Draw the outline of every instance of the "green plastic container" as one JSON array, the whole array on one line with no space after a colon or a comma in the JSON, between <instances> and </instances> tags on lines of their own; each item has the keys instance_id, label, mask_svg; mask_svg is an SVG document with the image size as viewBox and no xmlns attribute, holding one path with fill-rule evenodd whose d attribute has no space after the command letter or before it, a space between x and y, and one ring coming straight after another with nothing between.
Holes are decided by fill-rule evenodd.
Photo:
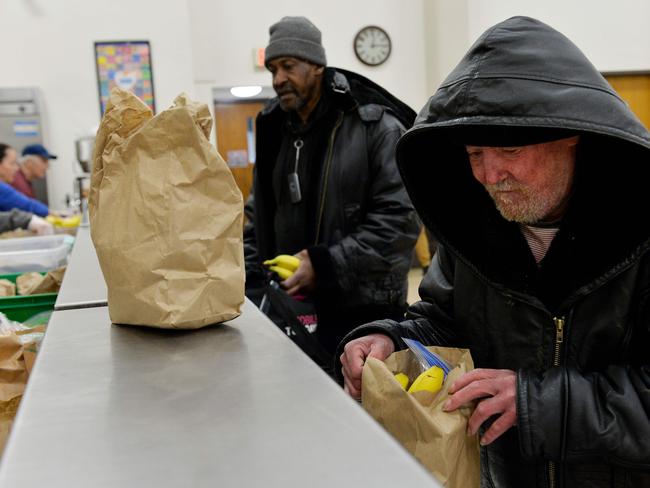
<instances>
[{"instance_id":1,"label":"green plastic container","mask_svg":"<svg viewBox=\"0 0 650 488\"><path fill-rule=\"evenodd\" d=\"M57 298L57 293L42 293L44 294L27 295L23 296L19 295L10 297L0 297L0 312L4 313L11 321L24 322L36 314L46 311L52 311ZM0 279L6 279L15 283L17 277L25 273L19 273L15 274L10 274L0 275Z\"/></svg>"}]
</instances>

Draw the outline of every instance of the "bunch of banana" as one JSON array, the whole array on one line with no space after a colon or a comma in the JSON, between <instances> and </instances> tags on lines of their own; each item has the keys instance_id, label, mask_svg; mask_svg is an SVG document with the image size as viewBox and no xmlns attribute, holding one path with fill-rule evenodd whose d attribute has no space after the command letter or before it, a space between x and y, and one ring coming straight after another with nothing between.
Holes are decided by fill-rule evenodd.
<instances>
[{"instance_id":1,"label":"bunch of banana","mask_svg":"<svg viewBox=\"0 0 650 488\"><path fill-rule=\"evenodd\" d=\"M419 391L428 391L432 393L436 393L441 389L444 379L444 372L439 366L433 366L419 375L407 390L409 380L408 376L403 373L398 373L394 375L396 380L400 383L401 387L411 393Z\"/></svg>"},{"instance_id":2,"label":"bunch of banana","mask_svg":"<svg viewBox=\"0 0 650 488\"><path fill-rule=\"evenodd\" d=\"M267 260L262 263L270 270L274 272L283 280L285 280L294 274L300 263L300 259L291 255L281 254L270 260Z\"/></svg>"},{"instance_id":3,"label":"bunch of banana","mask_svg":"<svg viewBox=\"0 0 650 488\"><path fill-rule=\"evenodd\" d=\"M80 223L81 219L81 215L75 215L68 217L62 217L54 215L49 215L45 218L49 223L56 227L78 227Z\"/></svg>"}]
</instances>

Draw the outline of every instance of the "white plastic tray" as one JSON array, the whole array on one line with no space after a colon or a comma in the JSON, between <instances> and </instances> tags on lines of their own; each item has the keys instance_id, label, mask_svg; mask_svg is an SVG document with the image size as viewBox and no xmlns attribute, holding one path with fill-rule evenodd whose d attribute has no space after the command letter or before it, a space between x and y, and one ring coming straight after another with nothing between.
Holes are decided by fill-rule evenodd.
<instances>
[{"instance_id":1,"label":"white plastic tray","mask_svg":"<svg viewBox=\"0 0 650 488\"><path fill-rule=\"evenodd\" d=\"M74 242L74 237L67 235L53 235L0 240L0 274L19 273L31 271L48 271L66 265L68 255Z\"/></svg>"}]
</instances>

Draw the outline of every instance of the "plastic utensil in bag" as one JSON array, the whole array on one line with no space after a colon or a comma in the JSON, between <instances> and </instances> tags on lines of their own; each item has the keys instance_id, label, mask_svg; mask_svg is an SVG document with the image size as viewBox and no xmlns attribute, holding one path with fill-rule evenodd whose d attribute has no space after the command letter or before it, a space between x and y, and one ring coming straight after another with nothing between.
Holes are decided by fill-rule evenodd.
<instances>
[{"instance_id":1,"label":"plastic utensil in bag","mask_svg":"<svg viewBox=\"0 0 650 488\"><path fill-rule=\"evenodd\" d=\"M436 354L428 350L423 344L416 340L402 337L402 339L418 360L422 367L422 371L425 371L434 366L440 367L443 371L446 379L447 374L451 371L452 367Z\"/></svg>"}]
</instances>

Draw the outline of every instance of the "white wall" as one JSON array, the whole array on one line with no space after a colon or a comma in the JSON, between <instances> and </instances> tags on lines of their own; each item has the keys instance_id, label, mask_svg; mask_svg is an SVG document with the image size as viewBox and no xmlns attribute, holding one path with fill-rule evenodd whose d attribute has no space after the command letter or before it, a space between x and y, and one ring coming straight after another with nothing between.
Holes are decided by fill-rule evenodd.
<instances>
[{"instance_id":1,"label":"white wall","mask_svg":"<svg viewBox=\"0 0 650 488\"><path fill-rule=\"evenodd\" d=\"M429 0L426 13L428 25L427 34L434 44L427 59L427 71L430 75L430 88L435 88L455 66L469 47L487 28L512 16L521 15L533 17L547 23L567 36L580 48L600 71L650 71L650 30L647 23L650 18L650 3L645 0L619 0L615 2L608 0L523 0Z\"/></svg>"},{"instance_id":2,"label":"white wall","mask_svg":"<svg viewBox=\"0 0 650 488\"><path fill-rule=\"evenodd\" d=\"M615 2L607 0L533 0L468 0L468 32L471 42L490 26L515 15L524 15L536 18L548 24L568 37L579 47L600 71L643 71L650 70L650 29L648 25L650 18L650 3L646 0L619 0Z\"/></svg>"},{"instance_id":3,"label":"white wall","mask_svg":"<svg viewBox=\"0 0 650 488\"><path fill-rule=\"evenodd\" d=\"M51 164L48 174L48 189L51 208L64 208L65 195L73 192L74 138L97 128L100 120L98 92L94 60L93 41L120 40L149 40L151 44L156 105L159 110L170 105L176 95L182 91L193 92L193 82L191 58L189 11L186 0L110 0L1 0L0 5L0 16L2 23L0 30L0 87L25 86L41 87L46 108L46 146L60 158Z\"/></svg>"},{"instance_id":4,"label":"white wall","mask_svg":"<svg viewBox=\"0 0 650 488\"><path fill-rule=\"evenodd\" d=\"M468 6L466 0L430 0L425 2L425 11L424 15L427 53L426 65L427 79L427 96L432 95L440 84L458 63L468 48L468 41L470 37L468 33Z\"/></svg>"}]
</instances>

